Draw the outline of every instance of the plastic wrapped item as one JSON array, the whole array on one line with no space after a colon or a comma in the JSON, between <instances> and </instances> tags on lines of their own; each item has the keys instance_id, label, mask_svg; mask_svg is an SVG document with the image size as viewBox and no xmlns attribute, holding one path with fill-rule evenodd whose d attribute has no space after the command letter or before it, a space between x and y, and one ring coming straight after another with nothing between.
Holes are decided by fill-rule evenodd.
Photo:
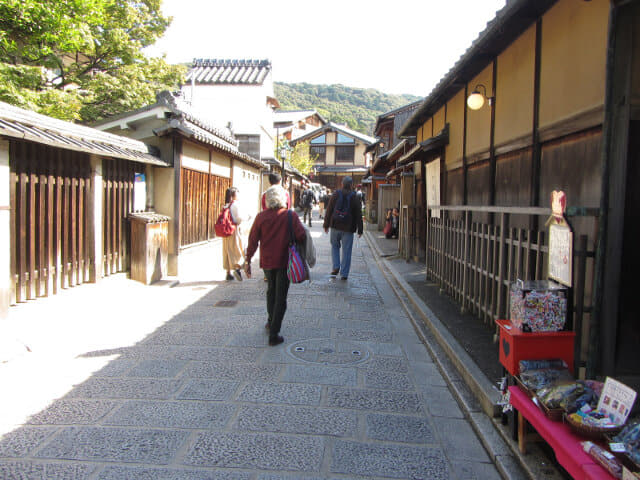
<instances>
[{"instance_id":1,"label":"plastic wrapped item","mask_svg":"<svg viewBox=\"0 0 640 480\"><path fill-rule=\"evenodd\" d=\"M521 371L520 375L520 379L523 385L528 389L534 391L560 383L573 382L573 377L567 368L541 368L543 369Z\"/></svg>"},{"instance_id":2,"label":"plastic wrapped item","mask_svg":"<svg viewBox=\"0 0 640 480\"><path fill-rule=\"evenodd\" d=\"M552 281L523 281L519 280L511 285L510 292L510 314L513 325L524 331L536 332L551 331L562 331L566 322L567 310L567 288Z\"/></svg>"},{"instance_id":3,"label":"plastic wrapped item","mask_svg":"<svg viewBox=\"0 0 640 480\"><path fill-rule=\"evenodd\" d=\"M583 450L605 469L613 476L618 479L622 478L622 466L613 454L607 451L590 441L581 442Z\"/></svg>"},{"instance_id":4,"label":"plastic wrapped item","mask_svg":"<svg viewBox=\"0 0 640 480\"><path fill-rule=\"evenodd\" d=\"M565 361L561 359L546 359L542 360L519 360L519 369L521 373L529 370L550 369L567 369L568 367Z\"/></svg>"},{"instance_id":5,"label":"plastic wrapped item","mask_svg":"<svg viewBox=\"0 0 640 480\"><path fill-rule=\"evenodd\" d=\"M626 451L629 456L636 464L640 465L640 419L634 419L634 420L627 423L627 424L619 434L613 438L613 441L625 444Z\"/></svg>"},{"instance_id":6,"label":"plastic wrapped item","mask_svg":"<svg viewBox=\"0 0 640 480\"><path fill-rule=\"evenodd\" d=\"M583 394L568 402L565 407L566 413L571 413L588 408L589 411L596 409L599 400L603 385L602 382L590 381L584 381L584 392Z\"/></svg>"},{"instance_id":7,"label":"plastic wrapped item","mask_svg":"<svg viewBox=\"0 0 640 480\"><path fill-rule=\"evenodd\" d=\"M560 384L543 388L537 391L537 396L542 403L549 409L564 408L570 402L581 396L584 392L584 385L579 382L573 382L571 383Z\"/></svg>"}]
</instances>

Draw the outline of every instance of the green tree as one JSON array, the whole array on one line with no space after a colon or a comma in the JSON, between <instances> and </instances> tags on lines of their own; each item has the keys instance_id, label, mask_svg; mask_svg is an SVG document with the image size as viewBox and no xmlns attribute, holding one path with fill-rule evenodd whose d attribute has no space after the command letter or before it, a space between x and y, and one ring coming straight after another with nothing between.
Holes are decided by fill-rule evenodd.
<instances>
[{"instance_id":1,"label":"green tree","mask_svg":"<svg viewBox=\"0 0 640 480\"><path fill-rule=\"evenodd\" d=\"M297 143L292 147L286 139L280 139L279 148L287 152L286 157L288 162L302 174L307 175L311 172L312 167L318 156L319 155L311 155L309 142L303 142ZM276 146L276 150L274 153L275 158L281 158Z\"/></svg>"},{"instance_id":2,"label":"green tree","mask_svg":"<svg viewBox=\"0 0 640 480\"><path fill-rule=\"evenodd\" d=\"M171 66L162 59L149 59L144 56L142 49L152 44L164 33L171 20L160 13L160 0L0 0L0 100L67 120L92 121L153 102L157 91L175 88L182 80L186 69L182 66Z\"/></svg>"}]
</instances>

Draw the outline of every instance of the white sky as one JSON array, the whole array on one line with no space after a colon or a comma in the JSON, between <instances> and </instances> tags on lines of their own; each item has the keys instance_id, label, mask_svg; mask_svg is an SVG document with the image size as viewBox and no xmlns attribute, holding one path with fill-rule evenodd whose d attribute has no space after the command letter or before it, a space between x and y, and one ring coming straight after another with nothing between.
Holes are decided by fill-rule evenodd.
<instances>
[{"instance_id":1,"label":"white sky","mask_svg":"<svg viewBox=\"0 0 640 480\"><path fill-rule=\"evenodd\" d=\"M163 0L163 13L173 17L173 22L164 36L148 51L152 55L166 54L170 63L189 62L195 58L246 59L268 59L272 60L274 81L293 83L331 84L338 83L351 87L376 88L386 93L427 95L477 37L504 4L505 0L325 0L318 2L296 0Z\"/></svg>"}]
</instances>

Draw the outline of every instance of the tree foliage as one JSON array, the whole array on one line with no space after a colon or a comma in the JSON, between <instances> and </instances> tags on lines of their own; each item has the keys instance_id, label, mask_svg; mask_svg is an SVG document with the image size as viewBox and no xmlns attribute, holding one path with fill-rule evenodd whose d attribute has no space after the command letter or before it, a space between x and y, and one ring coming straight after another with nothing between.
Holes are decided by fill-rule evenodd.
<instances>
[{"instance_id":1,"label":"tree foliage","mask_svg":"<svg viewBox=\"0 0 640 480\"><path fill-rule=\"evenodd\" d=\"M152 103L158 90L175 89L184 76L184 67L168 65L163 59L149 59L144 56L142 49L152 44L164 33L171 20L160 13L160 0L0 0L0 100L63 119L90 121Z\"/></svg>"},{"instance_id":2,"label":"tree foliage","mask_svg":"<svg viewBox=\"0 0 640 480\"><path fill-rule=\"evenodd\" d=\"M292 147L286 139L281 138L279 142L279 148L286 153L286 158L289 163L300 172L305 175L309 174L317 158L317 155L311 155L309 146L309 142L299 142ZM281 158L276 146L276 151L274 151L274 158Z\"/></svg>"},{"instance_id":3,"label":"tree foliage","mask_svg":"<svg viewBox=\"0 0 640 480\"><path fill-rule=\"evenodd\" d=\"M276 96L283 110L315 109L322 116L328 120L338 123L346 124L351 129L371 135L378 115L416 101L422 97L411 95L394 95L386 94L374 89L367 89L347 87L342 85L317 85L305 83L288 84L276 82L274 86Z\"/></svg>"}]
</instances>

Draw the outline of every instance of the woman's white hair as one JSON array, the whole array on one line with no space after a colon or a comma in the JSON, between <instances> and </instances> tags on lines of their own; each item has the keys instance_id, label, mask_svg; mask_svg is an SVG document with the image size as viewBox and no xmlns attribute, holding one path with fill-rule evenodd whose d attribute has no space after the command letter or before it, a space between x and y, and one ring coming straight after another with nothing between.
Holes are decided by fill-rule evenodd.
<instances>
[{"instance_id":1,"label":"woman's white hair","mask_svg":"<svg viewBox=\"0 0 640 480\"><path fill-rule=\"evenodd\" d=\"M278 185L274 185L267 189L265 193L265 201L267 208L274 209L282 208L286 208L287 204L286 192L282 186Z\"/></svg>"}]
</instances>

